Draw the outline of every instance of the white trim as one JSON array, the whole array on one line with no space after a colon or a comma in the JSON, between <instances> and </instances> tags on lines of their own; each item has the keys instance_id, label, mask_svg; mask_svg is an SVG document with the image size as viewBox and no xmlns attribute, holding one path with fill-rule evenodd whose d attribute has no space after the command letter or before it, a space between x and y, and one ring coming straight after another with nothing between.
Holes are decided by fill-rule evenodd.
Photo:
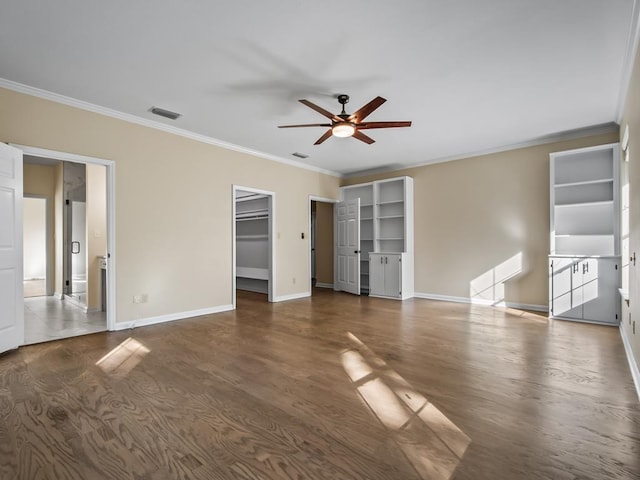
<instances>
[{"instance_id":1,"label":"white trim","mask_svg":"<svg viewBox=\"0 0 640 480\"><path fill-rule=\"evenodd\" d=\"M505 308L510 308L537 311L548 313L548 306L544 305L528 304L501 301L496 303L496 302L489 300L464 297L450 296L434 294L415 292L413 297L417 298L441 301L457 303L461 303L472 304Z\"/></svg>"},{"instance_id":2,"label":"white trim","mask_svg":"<svg viewBox=\"0 0 640 480\"><path fill-rule=\"evenodd\" d=\"M408 169L418 168L435 164L460 160L524 148L571 140L603 134L619 132L619 125L612 122L605 124L599 125L547 135L517 143L511 144L448 156L436 158L422 162L404 165L400 167L396 166L391 167L387 166L372 169L355 171L342 175L342 179L346 179L388 172L401 172Z\"/></svg>"},{"instance_id":3,"label":"white trim","mask_svg":"<svg viewBox=\"0 0 640 480\"><path fill-rule=\"evenodd\" d=\"M116 166L114 161L110 160L65 152L51 150L17 144L11 144L15 147L20 149L27 155L77 163L102 165L106 167L107 215L107 293L107 330L111 331L116 329L116 238L115 195L116 188L115 181L116 177L115 170Z\"/></svg>"},{"instance_id":4,"label":"white trim","mask_svg":"<svg viewBox=\"0 0 640 480\"><path fill-rule=\"evenodd\" d=\"M632 76L634 63L640 39L640 6L638 1L634 0L633 4L629 34L627 42L625 59L624 60L621 85L620 85L616 116L617 123L620 123L624 114L624 109Z\"/></svg>"},{"instance_id":5,"label":"white trim","mask_svg":"<svg viewBox=\"0 0 640 480\"><path fill-rule=\"evenodd\" d=\"M236 191L245 191L265 195L268 199L268 240L269 244L268 249L270 254L268 272L268 302L274 302L276 287L276 250L275 246L276 204L276 196L275 192L271 191L242 186L234 184L232 186L232 213L231 217L232 227L232 303L234 310L236 307L236 294L237 286L236 277L237 273L236 258Z\"/></svg>"},{"instance_id":6,"label":"white trim","mask_svg":"<svg viewBox=\"0 0 640 480\"><path fill-rule=\"evenodd\" d=\"M619 329L622 339L630 369L636 390L639 401L640 399L640 369L634 357L630 342L626 335L626 331L621 325Z\"/></svg>"},{"instance_id":7,"label":"white trim","mask_svg":"<svg viewBox=\"0 0 640 480\"><path fill-rule=\"evenodd\" d=\"M312 296L310 292L300 292L302 293L291 294L289 295L279 296L275 298L274 302L280 302L294 300L295 300L304 298Z\"/></svg>"},{"instance_id":8,"label":"white trim","mask_svg":"<svg viewBox=\"0 0 640 480\"><path fill-rule=\"evenodd\" d=\"M578 148L569 150L557 151L549 153L550 158L562 157L564 156L582 153L597 152L602 150L611 149L615 150L619 146L619 142L614 142L610 143L592 146L588 147Z\"/></svg>"},{"instance_id":9,"label":"white trim","mask_svg":"<svg viewBox=\"0 0 640 480\"><path fill-rule=\"evenodd\" d=\"M0 87L20 93L36 97L114 118L135 124L177 135L211 145L258 157L300 168L340 178L340 173L314 166L247 148L200 134L152 120L108 108L48 91L0 78Z\"/></svg>"},{"instance_id":10,"label":"white trim","mask_svg":"<svg viewBox=\"0 0 640 480\"><path fill-rule=\"evenodd\" d=\"M118 331L121 330L130 329L174 321L200 316L225 312L233 310L236 308L232 305L222 305L220 306L207 308L177 313L144 318L126 322L120 322L116 323L114 330Z\"/></svg>"},{"instance_id":11,"label":"white trim","mask_svg":"<svg viewBox=\"0 0 640 480\"><path fill-rule=\"evenodd\" d=\"M334 284L332 283L322 283L316 282L315 287L318 288L334 289Z\"/></svg>"}]
</instances>

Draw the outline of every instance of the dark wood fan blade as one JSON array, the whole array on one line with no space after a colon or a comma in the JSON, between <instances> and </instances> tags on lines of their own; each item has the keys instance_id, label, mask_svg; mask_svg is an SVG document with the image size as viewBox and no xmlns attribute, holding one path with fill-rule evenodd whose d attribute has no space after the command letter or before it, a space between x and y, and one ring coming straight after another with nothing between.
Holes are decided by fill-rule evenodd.
<instances>
[{"instance_id":1,"label":"dark wood fan blade","mask_svg":"<svg viewBox=\"0 0 640 480\"><path fill-rule=\"evenodd\" d=\"M378 96L367 104L362 107L351 115L350 116L348 121L356 123L360 123L369 115L387 101L382 97Z\"/></svg>"},{"instance_id":2,"label":"dark wood fan blade","mask_svg":"<svg viewBox=\"0 0 640 480\"><path fill-rule=\"evenodd\" d=\"M356 130L352 136L357 139L365 143L370 144L374 143L376 141L372 139L372 138L357 130Z\"/></svg>"},{"instance_id":3,"label":"dark wood fan blade","mask_svg":"<svg viewBox=\"0 0 640 480\"><path fill-rule=\"evenodd\" d=\"M318 145L322 143L330 137L332 136L332 131L330 128L326 133L319 138L314 144L314 145Z\"/></svg>"},{"instance_id":4,"label":"dark wood fan blade","mask_svg":"<svg viewBox=\"0 0 640 480\"><path fill-rule=\"evenodd\" d=\"M369 129L382 128L405 127L410 127L412 123L411 121L393 121L389 122L367 122L356 125L358 129Z\"/></svg>"},{"instance_id":5,"label":"dark wood fan blade","mask_svg":"<svg viewBox=\"0 0 640 480\"><path fill-rule=\"evenodd\" d=\"M324 123L325 124L306 124L292 125L288 125L278 126L278 128L289 128L310 127L330 127L333 125Z\"/></svg>"},{"instance_id":6,"label":"dark wood fan blade","mask_svg":"<svg viewBox=\"0 0 640 480\"><path fill-rule=\"evenodd\" d=\"M336 116L336 115L309 101L304 99L300 99L299 102L305 105L326 117L335 121L343 121L342 119Z\"/></svg>"}]
</instances>

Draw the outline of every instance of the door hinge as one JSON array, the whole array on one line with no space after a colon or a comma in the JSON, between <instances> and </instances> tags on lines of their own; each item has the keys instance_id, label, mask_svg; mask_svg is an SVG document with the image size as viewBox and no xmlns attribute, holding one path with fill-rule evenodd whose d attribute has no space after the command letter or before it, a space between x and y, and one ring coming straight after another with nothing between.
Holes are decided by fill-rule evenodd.
<instances>
[{"instance_id":1,"label":"door hinge","mask_svg":"<svg viewBox=\"0 0 640 480\"><path fill-rule=\"evenodd\" d=\"M70 203L69 199L66 199L65 201L65 205L69 205Z\"/></svg>"},{"instance_id":2,"label":"door hinge","mask_svg":"<svg viewBox=\"0 0 640 480\"><path fill-rule=\"evenodd\" d=\"M65 282L65 286L69 286L69 282L67 279Z\"/></svg>"},{"instance_id":3,"label":"door hinge","mask_svg":"<svg viewBox=\"0 0 640 480\"><path fill-rule=\"evenodd\" d=\"M615 265L615 269L617 270L618 269L618 265L616 263Z\"/></svg>"},{"instance_id":4,"label":"door hinge","mask_svg":"<svg viewBox=\"0 0 640 480\"><path fill-rule=\"evenodd\" d=\"M618 319L618 316L617 312L615 316L616 320Z\"/></svg>"}]
</instances>

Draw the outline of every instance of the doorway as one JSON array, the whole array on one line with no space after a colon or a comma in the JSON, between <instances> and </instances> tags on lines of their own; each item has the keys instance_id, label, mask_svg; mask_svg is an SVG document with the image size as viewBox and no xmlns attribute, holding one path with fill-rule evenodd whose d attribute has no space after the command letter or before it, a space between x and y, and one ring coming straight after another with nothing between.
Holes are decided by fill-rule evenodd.
<instances>
[{"instance_id":1,"label":"doorway","mask_svg":"<svg viewBox=\"0 0 640 480\"><path fill-rule=\"evenodd\" d=\"M49 227L48 202L46 197L25 195L23 206L23 282L25 298L38 297L47 295L49 291L49 273L48 237Z\"/></svg>"},{"instance_id":2,"label":"doorway","mask_svg":"<svg viewBox=\"0 0 640 480\"><path fill-rule=\"evenodd\" d=\"M108 161L20 146L23 151L23 202L25 218L23 223L25 288L24 309L24 345L113 329L113 287L115 283L110 265L107 275L107 259L113 251L113 163ZM45 210L48 221L39 238L45 237L45 291L40 290L41 295L27 296L27 280L36 277L35 270L27 270L27 266L34 268L27 242L33 236L26 217L32 197L42 197L46 205Z\"/></svg>"},{"instance_id":3,"label":"doorway","mask_svg":"<svg viewBox=\"0 0 640 480\"><path fill-rule=\"evenodd\" d=\"M233 258L233 299L234 309L237 305L237 299L239 292L251 292L253 299L262 299L269 302L273 302L274 288L275 251L273 239L275 206L275 193L267 191L234 185L233 190Z\"/></svg>"},{"instance_id":4,"label":"doorway","mask_svg":"<svg viewBox=\"0 0 640 480\"><path fill-rule=\"evenodd\" d=\"M335 200L319 197L309 196L310 240L310 290L313 294L315 288L321 288L334 289L334 245L335 241L334 228L334 210Z\"/></svg>"}]
</instances>

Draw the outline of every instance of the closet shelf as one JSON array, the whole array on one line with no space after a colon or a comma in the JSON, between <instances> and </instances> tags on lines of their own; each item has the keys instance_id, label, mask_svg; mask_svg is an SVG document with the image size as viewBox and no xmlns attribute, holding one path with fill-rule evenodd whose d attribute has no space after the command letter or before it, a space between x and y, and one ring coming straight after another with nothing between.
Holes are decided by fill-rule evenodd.
<instances>
[{"instance_id":1,"label":"closet shelf","mask_svg":"<svg viewBox=\"0 0 640 480\"><path fill-rule=\"evenodd\" d=\"M252 279L264 280L268 280L269 276L269 270L264 268L256 268L236 266L236 277Z\"/></svg>"},{"instance_id":2,"label":"closet shelf","mask_svg":"<svg viewBox=\"0 0 640 480\"><path fill-rule=\"evenodd\" d=\"M390 219L404 218L404 215L387 215L385 216L379 216L378 218L379 220Z\"/></svg>"},{"instance_id":3,"label":"closet shelf","mask_svg":"<svg viewBox=\"0 0 640 480\"><path fill-rule=\"evenodd\" d=\"M264 214L266 215L258 215L243 217L236 217L236 221L238 222L247 221L266 220L268 219L268 215Z\"/></svg>"},{"instance_id":4,"label":"closet shelf","mask_svg":"<svg viewBox=\"0 0 640 480\"><path fill-rule=\"evenodd\" d=\"M257 234L255 235L236 235L236 239L239 240L264 240L268 239L268 234Z\"/></svg>"},{"instance_id":5,"label":"closet shelf","mask_svg":"<svg viewBox=\"0 0 640 480\"><path fill-rule=\"evenodd\" d=\"M400 200L393 200L383 201L377 202L377 205L386 205L393 204L404 203L404 200L402 199L398 199Z\"/></svg>"}]
</instances>

